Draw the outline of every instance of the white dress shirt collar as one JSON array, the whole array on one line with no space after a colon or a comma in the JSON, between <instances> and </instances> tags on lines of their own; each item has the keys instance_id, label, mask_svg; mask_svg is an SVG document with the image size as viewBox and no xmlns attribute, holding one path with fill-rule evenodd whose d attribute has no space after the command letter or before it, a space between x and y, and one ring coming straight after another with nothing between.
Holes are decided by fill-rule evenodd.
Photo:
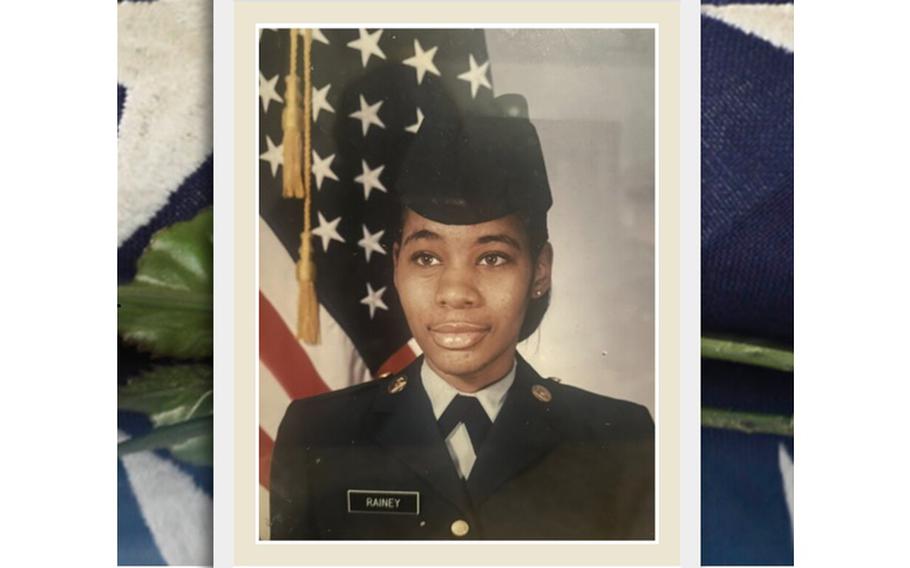
<instances>
[{"instance_id":1,"label":"white dress shirt collar","mask_svg":"<svg viewBox=\"0 0 910 568\"><path fill-rule=\"evenodd\" d=\"M431 403L437 421L456 395L460 394L464 396L476 397L492 422L495 422L496 418L504 403L506 395L514 380L517 366L514 362L510 371L500 380L474 393L461 392L453 387L432 370L425 359L421 368L421 377L423 384Z\"/></svg>"}]
</instances>

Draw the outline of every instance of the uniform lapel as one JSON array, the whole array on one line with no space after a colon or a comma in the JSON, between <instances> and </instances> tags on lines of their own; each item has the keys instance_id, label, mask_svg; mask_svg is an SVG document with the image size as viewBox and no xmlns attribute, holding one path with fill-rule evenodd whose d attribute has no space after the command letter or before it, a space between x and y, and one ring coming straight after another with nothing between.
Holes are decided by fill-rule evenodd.
<instances>
[{"instance_id":1,"label":"uniform lapel","mask_svg":"<svg viewBox=\"0 0 910 568\"><path fill-rule=\"evenodd\" d=\"M429 483L444 497L463 510L469 509L464 484L458 475L441 436L428 398L423 388L419 373L424 358L420 357L403 372L407 379L407 385L402 391L392 394L384 387L377 398L373 409L379 422L374 434L375 440Z\"/></svg>"},{"instance_id":2,"label":"uniform lapel","mask_svg":"<svg viewBox=\"0 0 910 568\"><path fill-rule=\"evenodd\" d=\"M483 502L502 484L544 456L559 442L559 434L550 426L546 414L548 405L532 396L531 386L545 382L520 356L516 355L517 359L516 377L489 435L482 447L467 482L468 491L475 507Z\"/></svg>"}]
</instances>

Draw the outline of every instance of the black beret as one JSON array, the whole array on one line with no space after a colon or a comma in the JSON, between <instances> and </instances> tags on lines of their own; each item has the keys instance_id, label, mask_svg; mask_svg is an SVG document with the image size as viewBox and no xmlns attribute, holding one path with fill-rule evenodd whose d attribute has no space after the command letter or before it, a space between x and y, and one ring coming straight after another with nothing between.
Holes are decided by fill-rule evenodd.
<instances>
[{"instance_id":1,"label":"black beret","mask_svg":"<svg viewBox=\"0 0 910 568\"><path fill-rule=\"evenodd\" d=\"M426 118L403 159L395 187L403 204L423 216L441 223L458 225L475 224L522 212L537 218L543 217L553 203L540 144L536 130L528 118L524 99L516 95L504 95L498 99L497 112L483 115L442 112Z\"/></svg>"}]
</instances>

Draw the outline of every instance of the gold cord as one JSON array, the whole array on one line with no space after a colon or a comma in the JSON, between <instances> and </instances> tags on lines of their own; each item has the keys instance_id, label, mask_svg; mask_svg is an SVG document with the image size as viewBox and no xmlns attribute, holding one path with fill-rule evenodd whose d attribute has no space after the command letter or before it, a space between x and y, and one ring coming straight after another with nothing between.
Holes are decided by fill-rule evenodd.
<instances>
[{"instance_id":1,"label":"gold cord","mask_svg":"<svg viewBox=\"0 0 910 568\"><path fill-rule=\"evenodd\" d=\"M309 344L318 344L320 340L318 299L315 287L316 267L312 259L311 216L312 199L311 184L311 135L312 97L311 58L312 30L306 29L304 33L304 61L303 84L304 93L303 118L303 175L300 190L304 203L304 228L301 235L300 258L297 267L299 289L298 318L298 338ZM292 42L292 52L296 53L296 32ZM296 68L296 56L294 60Z\"/></svg>"}]
</instances>

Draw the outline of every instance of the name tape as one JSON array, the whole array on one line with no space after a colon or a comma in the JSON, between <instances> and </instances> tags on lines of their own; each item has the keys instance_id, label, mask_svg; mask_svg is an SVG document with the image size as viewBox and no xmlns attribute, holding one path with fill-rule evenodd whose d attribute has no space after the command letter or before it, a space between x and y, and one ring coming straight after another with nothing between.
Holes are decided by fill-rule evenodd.
<instances>
[{"instance_id":1,"label":"name tape","mask_svg":"<svg viewBox=\"0 0 910 568\"><path fill-rule=\"evenodd\" d=\"M418 515L420 507L420 496L418 491L400 491L366 490L348 489L347 494L348 513L377 513Z\"/></svg>"}]
</instances>

